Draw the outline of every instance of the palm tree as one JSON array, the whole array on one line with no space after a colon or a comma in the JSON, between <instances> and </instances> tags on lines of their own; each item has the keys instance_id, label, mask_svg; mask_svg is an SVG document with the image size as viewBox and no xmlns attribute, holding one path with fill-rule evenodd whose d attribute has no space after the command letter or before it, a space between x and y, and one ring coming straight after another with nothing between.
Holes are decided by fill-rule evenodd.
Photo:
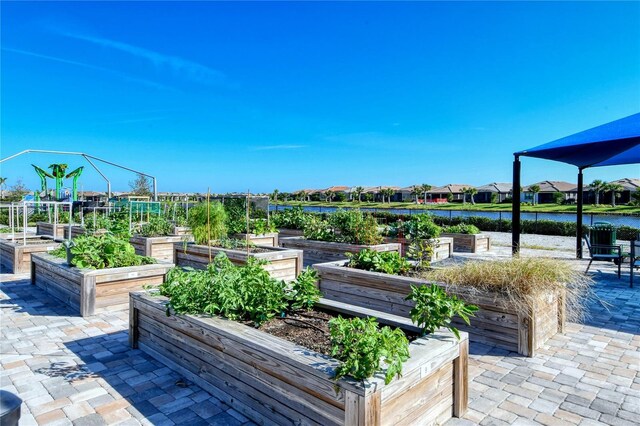
<instances>
[{"instance_id":1,"label":"palm tree","mask_svg":"<svg viewBox=\"0 0 640 426\"><path fill-rule=\"evenodd\" d=\"M4 189L6 185L7 178L1 177L0 178L0 199L3 199L4 197Z\"/></svg>"},{"instance_id":2,"label":"palm tree","mask_svg":"<svg viewBox=\"0 0 640 426\"><path fill-rule=\"evenodd\" d=\"M365 201L370 202L372 202L374 199L374 194L370 192L366 192L368 193L364 193L364 195Z\"/></svg>"},{"instance_id":3,"label":"palm tree","mask_svg":"<svg viewBox=\"0 0 640 426\"><path fill-rule=\"evenodd\" d=\"M381 191L383 195L383 203L384 201L384 196L388 197L387 198L388 203L391 203L391 197L395 194L395 190L391 188L385 188Z\"/></svg>"},{"instance_id":4,"label":"palm tree","mask_svg":"<svg viewBox=\"0 0 640 426\"><path fill-rule=\"evenodd\" d=\"M423 195L423 202L426 203L427 198L427 194L432 188L432 186L428 184L424 184L420 185L420 190L422 191Z\"/></svg>"},{"instance_id":5,"label":"palm tree","mask_svg":"<svg viewBox=\"0 0 640 426\"><path fill-rule=\"evenodd\" d=\"M533 195L532 204L535 205L537 204L537 195L540 191L540 189L541 189L539 185L532 185L530 186L529 187L529 193L530 191Z\"/></svg>"},{"instance_id":6,"label":"palm tree","mask_svg":"<svg viewBox=\"0 0 640 426\"><path fill-rule=\"evenodd\" d=\"M590 185L591 190L594 191L595 197L595 204L599 206L599 200L600 192L604 191L608 183L602 180L594 180Z\"/></svg>"},{"instance_id":7,"label":"palm tree","mask_svg":"<svg viewBox=\"0 0 640 426\"><path fill-rule=\"evenodd\" d=\"M411 195L413 195L415 198L415 203L418 204L419 204L419 197L421 194L422 192L420 187L414 185L412 188Z\"/></svg>"},{"instance_id":8,"label":"palm tree","mask_svg":"<svg viewBox=\"0 0 640 426\"><path fill-rule=\"evenodd\" d=\"M327 202L330 203L331 203L331 201L335 196L334 192L330 190L328 190L324 192L325 197Z\"/></svg>"},{"instance_id":9,"label":"palm tree","mask_svg":"<svg viewBox=\"0 0 640 426\"><path fill-rule=\"evenodd\" d=\"M354 191L358 199L358 203L362 201L362 195L364 191L364 189L362 186L358 186L354 188Z\"/></svg>"},{"instance_id":10,"label":"palm tree","mask_svg":"<svg viewBox=\"0 0 640 426\"><path fill-rule=\"evenodd\" d=\"M463 194L467 194L470 195L470 198L472 205L475 205L474 194L475 196L478 192L476 188L472 187L465 187L467 188L463 188ZM467 197L463 198L466 199L466 198Z\"/></svg>"},{"instance_id":11,"label":"palm tree","mask_svg":"<svg viewBox=\"0 0 640 426\"><path fill-rule=\"evenodd\" d=\"M274 202L277 202L278 200L278 195L280 191L278 189L274 189L272 194L272 198Z\"/></svg>"},{"instance_id":12,"label":"palm tree","mask_svg":"<svg viewBox=\"0 0 640 426\"><path fill-rule=\"evenodd\" d=\"M604 190L607 191L611 192L611 203L612 207L616 207L616 203L615 202L616 196L618 196L620 192L624 190L624 188L621 184L613 182L606 184Z\"/></svg>"}]
</instances>

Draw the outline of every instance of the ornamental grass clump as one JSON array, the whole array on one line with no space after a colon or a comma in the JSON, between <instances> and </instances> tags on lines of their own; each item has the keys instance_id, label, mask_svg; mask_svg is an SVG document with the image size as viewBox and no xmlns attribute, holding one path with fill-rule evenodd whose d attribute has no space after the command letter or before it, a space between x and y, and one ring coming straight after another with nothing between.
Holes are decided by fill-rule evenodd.
<instances>
[{"instance_id":1,"label":"ornamental grass clump","mask_svg":"<svg viewBox=\"0 0 640 426\"><path fill-rule=\"evenodd\" d=\"M462 265L433 270L424 273L425 278L447 284L448 289L457 290L474 289L480 292L498 293L506 297L513 306L519 311L526 312L551 293L565 291L566 315L567 320L576 322L584 319L586 313L585 308L586 303L593 295L591 288L593 281L590 277L571 268L569 263L555 259L539 258L515 258L510 260L469 262Z\"/></svg>"},{"instance_id":2,"label":"ornamental grass clump","mask_svg":"<svg viewBox=\"0 0 640 426\"><path fill-rule=\"evenodd\" d=\"M227 237L227 214L223 205L217 202L201 203L191 208L189 212L188 224L191 229L195 242L202 245L209 245L210 240L216 240Z\"/></svg>"}]
</instances>

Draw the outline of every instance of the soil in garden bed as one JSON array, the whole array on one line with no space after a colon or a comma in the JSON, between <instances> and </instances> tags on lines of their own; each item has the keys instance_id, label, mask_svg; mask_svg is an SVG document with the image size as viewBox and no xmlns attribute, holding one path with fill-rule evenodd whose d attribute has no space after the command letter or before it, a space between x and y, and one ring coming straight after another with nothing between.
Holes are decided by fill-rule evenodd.
<instances>
[{"instance_id":1,"label":"soil in garden bed","mask_svg":"<svg viewBox=\"0 0 640 426\"><path fill-rule=\"evenodd\" d=\"M291 313L285 317L277 317L261 325L258 329L267 333L312 350L331 357L331 345L329 328L328 324L331 319L338 315L320 310L313 310L311 311L299 311L295 313ZM418 338L417 334L409 332L405 330L405 334L410 342ZM348 317L348 315L341 314L342 317Z\"/></svg>"}]
</instances>

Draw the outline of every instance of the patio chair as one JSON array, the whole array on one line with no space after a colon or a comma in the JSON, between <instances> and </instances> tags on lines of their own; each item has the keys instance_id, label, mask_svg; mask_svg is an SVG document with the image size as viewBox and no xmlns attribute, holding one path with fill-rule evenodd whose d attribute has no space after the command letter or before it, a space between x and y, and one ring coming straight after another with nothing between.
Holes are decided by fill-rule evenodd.
<instances>
[{"instance_id":1,"label":"patio chair","mask_svg":"<svg viewBox=\"0 0 640 426\"><path fill-rule=\"evenodd\" d=\"M588 248L591 257L585 273L587 273L593 261L613 261L618 267L618 278L621 278L621 267L624 257L622 251L622 247L618 245L591 244L590 240L588 236L583 236Z\"/></svg>"},{"instance_id":2,"label":"patio chair","mask_svg":"<svg viewBox=\"0 0 640 426\"><path fill-rule=\"evenodd\" d=\"M630 260L630 287L633 288L633 284L634 276L635 269L640 268L640 234L635 241L631 241Z\"/></svg>"}]
</instances>

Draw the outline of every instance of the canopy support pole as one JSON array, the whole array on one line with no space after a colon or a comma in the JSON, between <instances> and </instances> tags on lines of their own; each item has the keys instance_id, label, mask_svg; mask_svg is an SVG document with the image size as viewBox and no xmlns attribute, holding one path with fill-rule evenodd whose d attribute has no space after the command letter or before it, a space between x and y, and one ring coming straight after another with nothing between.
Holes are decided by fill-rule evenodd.
<instances>
[{"instance_id":1,"label":"canopy support pole","mask_svg":"<svg viewBox=\"0 0 640 426\"><path fill-rule=\"evenodd\" d=\"M582 252L582 238L583 216L583 168L578 168L577 191L578 189L577 198L577 207L576 230L576 259L583 259Z\"/></svg>"},{"instance_id":2,"label":"canopy support pole","mask_svg":"<svg viewBox=\"0 0 640 426\"><path fill-rule=\"evenodd\" d=\"M521 184L521 164L519 155L514 154L513 171L512 208L512 254L515 258L519 256L520 244L520 233L521 229L520 225L521 207L520 202L521 190L520 192Z\"/></svg>"}]
</instances>

